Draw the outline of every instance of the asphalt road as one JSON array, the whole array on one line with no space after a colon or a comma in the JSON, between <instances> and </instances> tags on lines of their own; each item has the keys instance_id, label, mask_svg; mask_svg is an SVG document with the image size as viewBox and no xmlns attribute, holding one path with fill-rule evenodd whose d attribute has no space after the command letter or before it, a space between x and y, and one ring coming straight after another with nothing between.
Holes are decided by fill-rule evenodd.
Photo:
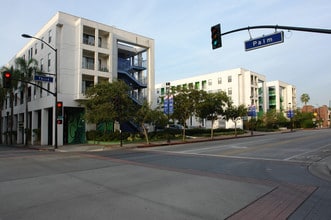
<instances>
[{"instance_id":1,"label":"asphalt road","mask_svg":"<svg viewBox=\"0 0 331 220\"><path fill-rule=\"evenodd\" d=\"M142 149L132 149L95 152L71 152L67 153L40 151L2 146L0 150L0 219L168 219L331 219L331 182L311 174L308 169L309 166L330 155L331 130L327 129L269 135L218 141Z\"/></svg>"},{"instance_id":2,"label":"asphalt road","mask_svg":"<svg viewBox=\"0 0 331 220\"><path fill-rule=\"evenodd\" d=\"M154 151L173 152L171 153L212 156L218 156L235 158L269 160L281 161L312 162L317 161L331 154L331 129L324 129L322 130L314 130L290 132L278 133L270 134L272 135L255 136L248 138L243 138L223 140L211 142L200 142L182 145L177 145L176 147L170 146L166 146L153 148Z\"/></svg>"}]
</instances>

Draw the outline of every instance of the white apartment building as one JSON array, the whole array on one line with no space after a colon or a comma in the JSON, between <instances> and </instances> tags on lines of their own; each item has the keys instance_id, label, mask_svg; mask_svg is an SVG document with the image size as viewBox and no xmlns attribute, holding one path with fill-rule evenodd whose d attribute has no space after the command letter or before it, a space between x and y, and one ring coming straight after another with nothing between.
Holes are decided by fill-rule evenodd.
<instances>
[{"instance_id":1,"label":"white apartment building","mask_svg":"<svg viewBox=\"0 0 331 220\"><path fill-rule=\"evenodd\" d=\"M44 88L54 92L56 86L58 100L63 101L64 111L63 124L56 125L54 96L33 85L29 85L28 100L24 100L24 91L16 90L15 95L14 106L13 129L16 133L15 140L17 144L24 143L25 129L41 132L38 138L34 131L29 138L31 144L54 145L55 141L55 129L58 129L57 141L59 146L65 144L82 143L86 142L85 131L91 127L85 123L83 118L84 110L76 101L85 99L84 93L86 89L102 81L112 82L117 79L123 80L132 88L131 97L138 103L145 99L151 102L153 98L155 85L154 72L154 43L153 39L83 18L59 12L41 28L13 58L6 66L15 68L15 59L20 56L28 60L33 58L38 61L40 70L45 73L50 73L49 77L57 78L54 82L32 81ZM8 131L8 122L10 110L8 99L2 112L3 122L2 127L3 131ZM25 114L25 101L28 101L28 115ZM57 57L55 57L54 47L57 51ZM57 64L57 75L54 76Z\"/></svg>"},{"instance_id":2,"label":"white apartment building","mask_svg":"<svg viewBox=\"0 0 331 220\"><path fill-rule=\"evenodd\" d=\"M255 106L257 115L261 115L269 110L274 108L278 110L283 110L280 106L286 102L291 102L291 107L296 109L296 102L295 87L285 83L278 81L267 83L266 76L241 68L234 69L223 71L206 74L188 78L181 79L168 82L171 88L193 88L206 91L211 93L213 92L224 91L232 100L234 106L244 105L248 107ZM160 83L155 85L155 98L154 103L162 106L163 98L166 94L166 83ZM210 128L211 126L209 121L198 119L194 116L187 121L187 126L198 126ZM234 128L234 123L231 121L227 122L220 116L219 120L214 123L214 128ZM237 127L243 128L243 122L242 120L237 123ZM269 99L275 93L279 95L273 99ZM278 99L277 103L272 101ZM273 93L273 89L278 91Z\"/></svg>"},{"instance_id":3,"label":"white apartment building","mask_svg":"<svg viewBox=\"0 0 331 220\"><path fill-rule=\"evenodd\" d=\"M268 109L274 109L279 112L286 111L290 109L295 109L297 108L296 103L296 90L295 86L289 84L278 80L274 81L267 82L268 92Z\"/></svg>"},{"instance_id":4,"label":"white apartment building","mask_svg":"<svg viewBox=\"0 0 331 220\"><path fill-rule=\"evenodd\" d=\"M229 70L211 73L188 78L173 81L169 82L171 87L193 88L206 91L211 93L213 92L224 91L232 100L234 105L238 106L243 104L248 107L251 106L255 106L257 112L265 112L267 107L266 97L267 89L265 76L242 68L238 68ZM158 105L162 104L163 98L166 92L166 83L160 83L155 86L156 95L155 96L156 100L153 102ZM195 126L210 127L209 122L204 120L200 121L194 117L187 122L187 126ZM231 122L227 122L221 118L214 123L215 128L220 127L233 128L235 123ZM242 120L236 125L242 128L243 124Z\"/></svg>"}]
</instances>

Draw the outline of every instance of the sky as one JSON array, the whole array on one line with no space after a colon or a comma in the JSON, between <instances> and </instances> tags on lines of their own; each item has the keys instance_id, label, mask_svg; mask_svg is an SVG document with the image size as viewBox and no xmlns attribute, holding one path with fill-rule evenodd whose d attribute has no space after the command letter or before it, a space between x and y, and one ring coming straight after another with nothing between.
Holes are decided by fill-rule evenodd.
<instances>
[{"instance_id":1,"label":"sky","mask_svg":"<svg viewBox=\"0 0 331 220\"><path fill-rule=\"evenodd\" d=\"M297 105L302 106L300 96L306 92L310 97L309 104L316 106L329 105L331 98L331 34L324 34L284 30L284 43L245 52L244 42L251 39L274 33L275 29L257 29L233 33L222 37L222 48L212 50L210 28L216 24L221 23L222 33L243 27L263 25L275 25L331 29L331 0L235 0L231 1L221 0L146 0L142 1L130 0L52 0L1 0L0 24L3 32L0 36L0 66L5 65L29 41L21 37L22 33L34 35L59 11L81 17L142 35L155 40L155 83L165 82L220 71L241 67L266 76L267 81L279 80L297 86Z\"/></svg>"}]
</instances>

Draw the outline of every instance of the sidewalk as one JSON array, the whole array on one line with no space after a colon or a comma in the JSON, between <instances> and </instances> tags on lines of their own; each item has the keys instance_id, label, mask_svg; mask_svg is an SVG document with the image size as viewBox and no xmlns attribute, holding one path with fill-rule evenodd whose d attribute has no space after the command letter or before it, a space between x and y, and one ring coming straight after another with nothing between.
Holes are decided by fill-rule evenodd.
<instances>
[{"instance_id":1,"label":"sidewalk","mask_svg":"<svg viewBox=\"0 0 331 220\"><path fill-rule=\"evenodd\" d=\"M84 144L68 145L58 146L58 149L54 149L54 146L29 146L30 149L41 150L45 150L61 152L77 152L96 151L100 151L116 149L140 148L142 148L161 146L184 144L195 142L203 142L221 140L226 139L241 138L250 137L251 135L250 133L247 133L236 136L232 135L215 136L214 139L210 139L210 137L187 137L184 143L183 139L171 140L169 144L166 140L158 141L151 141L149 145L143 139L141 142L131 143L123 143L122 148L119 143L117 144L111 144L107 145L101 144ZM265 135L265 132L254 132L254 136Z\"/></svg>"}]
</instances>

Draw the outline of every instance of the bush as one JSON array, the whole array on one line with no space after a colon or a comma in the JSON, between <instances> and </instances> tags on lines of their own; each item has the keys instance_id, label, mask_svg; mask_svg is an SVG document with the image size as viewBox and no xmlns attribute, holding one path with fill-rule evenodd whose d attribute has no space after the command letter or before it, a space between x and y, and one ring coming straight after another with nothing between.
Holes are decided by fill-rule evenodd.
<instances>
[{"instance_id":1,"label":"bush","mask_svg":"<svg viewBox=\"0 0 331 220\"><path fill-rule=\"evenodd\" d=\"M315 126L312 120L308 119L309 120L305 120L300 123L302 128L314 128Z\"/></svg>"},{"instance_id":2,"label":"bush","mask_svg":"<svg viewBox=\"0 0 331 220\"><path fill-rule=\"evenodd\" d=\"M121 137L121 135L119 131L105 133L102 131L95 130L91 130L86 132L86 137L88 141L106 141L104 142L111 141L120 141ZM122 135L122 140L134 140L136 134L132 134L127 132L123 132Z\"/></svg>"}]
</instances>

